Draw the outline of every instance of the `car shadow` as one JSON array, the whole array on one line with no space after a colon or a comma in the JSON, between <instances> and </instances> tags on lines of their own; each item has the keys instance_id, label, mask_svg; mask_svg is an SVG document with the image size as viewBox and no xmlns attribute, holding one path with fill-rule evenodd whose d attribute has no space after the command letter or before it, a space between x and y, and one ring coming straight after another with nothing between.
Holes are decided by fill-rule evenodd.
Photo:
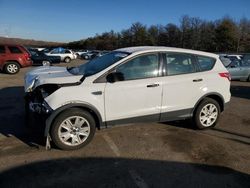
<instances>
[{"instance_id":1,"label":"car shadow","mask_svg":"<svg viewBox=\"0 0 250 188\"><path fill-rule=\"evenodd\" d=\"M231 90L230 88L231 92L231 95L234 97L248 99L250 99L250 87L248 86L247 86L231 85Z\"/></svg>"},{"instance_id":2,"label":"car shadow","mask_svg":"<svg viewBox=\"0 0 250 188\"><path fill-rule=\"evenodd\" d=\"M177 162L136 159L116 158L66 158L62 159L57 159L32 163L10 169L0 173L0 187L92 187L90 188L97 187L246 187L250 185L250 175L245 173L239 172L233 169L225 167L200 164Z\"/></svg>"},{"instance_id":3,"label":"car shadow","mask_svg":"<svg viewBox=\"0 0 250 188\"><path fill-rule=\"evenodd\" d=\"M44 145L45 143L45 139L43 136L43 132L42 134L41 129L35 128L28 128L25 120L24 97L24 88L20 86L15 86L17 87L12 87L4 88L0 90L0 120L1 118L0 127L0 133L5 136L8 137L14 136L15 137L23 142L28 145L37 147L40 145Z\"/></svg>"},{"instance_id":4,"label":"car shadow","mask_svg":"<svg viewBox=\"0 0 250 188\"><path fill-rule=\"evenodd\" d=\"M232 131L226 130L225 130L222 128L218 127L218 126L207 129L202 130L198 130L192 122L191 120L179 120L181 121L176 121L162 122L162 124L164 124L167 126L172 126L176 128L180 128L192 130L198 131L202 134L204 134L217 137L217 138L221 138L229 140L243 144L248 145L250 145L250 137L247 135L237 133Z\"/></svg>"}]
</instances>

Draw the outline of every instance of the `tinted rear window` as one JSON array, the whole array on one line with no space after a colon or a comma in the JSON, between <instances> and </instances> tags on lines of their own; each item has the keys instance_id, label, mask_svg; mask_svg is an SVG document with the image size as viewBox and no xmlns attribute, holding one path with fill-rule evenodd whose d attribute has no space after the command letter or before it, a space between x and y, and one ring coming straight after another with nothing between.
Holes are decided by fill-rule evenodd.
<instances>
[{"instance_id":1,"label":"tinted rear window","mask_svg":"<svg viewBox=\"0 0 250 188\"><path fill-rule=\"evenodd\" d=\"M162 56L166 56L164 58L164 66L167 72L167 75L173 75L186 74L196 72L194 64L195 60L195 58L194 56L190 54L180 53L167 53L168 54Z\"/></svg>"},{"instance_id":2,"label":"tinted rear window","mask_svg":"<svg viewBox=\"0 0 250 188\"><path fill-rule=\"evenodd\" d=\"M4 46L0 46L0 53L5 53L5 47Z\"/></svg>"},{"instance_id":3,"label":"tinted rear window","mask_svg":"<svg viewBox=\"0 0 250 188\"><path fill-rule=\"evenodd\" d=\"M200 66L201 71L207 71L212 69L216 61L216 59L209 57L201 56L197 56L199 66Z\"/></svg>"},{"instance_id":4,"label":"tinted rear window","mask_svg":"<svg viewBox=\"0 0 250 188\"><path fill-rule=\"evenodd\" d=\"M22 52L18 47L14 46L10 46L8 47L11 53L22 53Z\"/></svg>"}]
</instances>

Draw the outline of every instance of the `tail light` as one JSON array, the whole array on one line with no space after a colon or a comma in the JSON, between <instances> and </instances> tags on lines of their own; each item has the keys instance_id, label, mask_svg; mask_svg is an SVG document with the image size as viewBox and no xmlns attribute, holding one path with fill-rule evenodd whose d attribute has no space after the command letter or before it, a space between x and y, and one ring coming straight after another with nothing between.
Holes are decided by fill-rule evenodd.
<instances>
[{"instance_id":1,"label":"tail light","mask_svg":"<svg viewBox=\"0 0 250 188\"><path fill-rule=\"evenodd\" d=\"M27 60L30 60L31 56L29 53L25 53L24 55Z\"/></svg>"},{"instance_id":2,"label":"tail light","mask_svg":"<svg viewBox=\"0 0 250 188\"><path fill-rule=\"evenodd\" d=\"M231 80L231 76L229 72L221 72L223 73L219 73L220 77L227 78L230 82Z\"/></svg>"}]
</instances>

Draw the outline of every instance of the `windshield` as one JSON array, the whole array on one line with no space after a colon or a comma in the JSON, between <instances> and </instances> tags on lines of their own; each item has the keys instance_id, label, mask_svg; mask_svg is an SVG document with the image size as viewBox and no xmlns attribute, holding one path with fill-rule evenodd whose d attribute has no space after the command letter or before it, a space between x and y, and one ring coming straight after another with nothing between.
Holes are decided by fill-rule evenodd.
<instances>
[{"instance_id":1,"label":"windshield","mask_svg":"<svg viewBox=\"0 0 250 188\"><path fill-rule=\"evenodd\" d=\"M111 65L128 56L129 54L130 53L122 52L115 51L104 55L100 57L98 57L84 64L77 67L69 68L68 67L68 71L72 74L77 75L82 75L86 77L89 76L93 75L103 70Z\"/></svg>"}]
</instances>

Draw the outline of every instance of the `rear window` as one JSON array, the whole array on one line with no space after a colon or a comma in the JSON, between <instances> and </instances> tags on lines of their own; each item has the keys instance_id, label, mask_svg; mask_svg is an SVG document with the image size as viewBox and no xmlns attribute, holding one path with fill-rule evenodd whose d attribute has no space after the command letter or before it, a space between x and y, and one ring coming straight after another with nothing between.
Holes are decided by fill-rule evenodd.
<instances>
[{"instance_id":1,"label":"rear window","mask_svg":"<svg viewBox=\"0 0 250 188\"><path fill-rule=\"evenodd\" d=\"M4 46L0 46L0 53L5 53L5 47Z\"/></svg>"},{"instance_id":2,"label":"rear window","mask_svg":"<svg viewBox=\"0 0 250 188\"><path fill-rule=\"evenodd\" d=\"M17 47L15 46L10 46L8 47L11 53L18 53L18 54L23 52Z\"/></svg>"},{"instance_id":3,"label":"rear window","mask_svg":"<svg viewBox=\"0 0 250 188\"><path fill-rule=\"evenodd\" d=\"M197 56L198 63L201 71L208 71L212 69L216 61L216 59L209 57L201 56Z\"/></svg>"}]
</instances>

